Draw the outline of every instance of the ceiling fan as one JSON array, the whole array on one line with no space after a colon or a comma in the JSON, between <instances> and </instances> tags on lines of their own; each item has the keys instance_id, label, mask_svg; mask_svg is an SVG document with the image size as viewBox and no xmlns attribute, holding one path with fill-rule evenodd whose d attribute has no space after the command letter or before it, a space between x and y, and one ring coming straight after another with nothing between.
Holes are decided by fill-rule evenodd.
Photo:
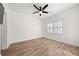
<instances>
[{"instance_id":1,"label":"ceiling fan","mask_svg":"<svg viewBox=\"0 0 79 59\"><path fill-rule=\"evenodd\" d=\"M47 11L43 11L48 7L48 4L47 4L43 7L37 7L34 3L33 6L39 11L33 12L33 14L38 13L39 13L39 15L40 17L42 13L48 14L48 12Z\"/></svg>"}]
</instances>

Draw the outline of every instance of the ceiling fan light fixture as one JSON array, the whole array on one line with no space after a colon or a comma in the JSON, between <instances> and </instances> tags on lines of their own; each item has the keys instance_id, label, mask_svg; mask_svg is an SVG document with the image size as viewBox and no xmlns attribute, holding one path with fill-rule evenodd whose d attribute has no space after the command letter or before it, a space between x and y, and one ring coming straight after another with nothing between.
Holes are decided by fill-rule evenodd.
<instances>
[{"instance_id":1,"label":"ceiling fan light fixture","mask_svg":"<svg viewBox=\"0 0 79 59\"><path fill-rule=\"evenodd\" d=\"M42 14L42 11L40 11L39 14Z\"/></svg>"}]
</instances>

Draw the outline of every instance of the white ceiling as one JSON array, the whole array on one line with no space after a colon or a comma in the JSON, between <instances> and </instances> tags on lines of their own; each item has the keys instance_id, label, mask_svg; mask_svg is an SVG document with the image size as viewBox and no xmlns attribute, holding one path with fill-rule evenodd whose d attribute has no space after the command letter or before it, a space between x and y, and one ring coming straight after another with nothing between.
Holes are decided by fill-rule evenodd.
<instances>
[{"instance_id":1,"label":"white ceiling","mask_svg":"<svg viewBox=\"0 0 79 59\"><path fill-rule=\"evenodd\" d=\"M37 14L33 14L33 12L38 11L33 7L33 3L7 3L9 9L16 12L22 13L26 15L34 16L40 18L49 17L47 16L53 15L64 10L74 6L78 4L76 3L48 3L48 5L47 9L44 9L50 13L48 14L44 14L41 16L39 16L38 12ZM42 7L47 3L35 3L35 5L39 6L43 6Z\"/></svg>"}]
</instances>

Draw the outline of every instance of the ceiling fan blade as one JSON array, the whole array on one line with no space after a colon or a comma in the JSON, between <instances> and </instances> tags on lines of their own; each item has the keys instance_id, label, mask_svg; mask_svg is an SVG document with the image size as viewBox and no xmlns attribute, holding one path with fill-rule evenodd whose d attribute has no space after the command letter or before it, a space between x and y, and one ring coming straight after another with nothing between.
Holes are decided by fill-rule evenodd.
<instances>
[{"instance_id":1,"label":"ceiling fan blade","mask_svg":"<svg viewBox=\"0 0 79 59\"><path fill-rule=\"evenodd\" d=\"M41 11L44 13L49 13L46 11Z\"/></svg>"},{"instance_id":2,"label":"ceiling fan blade","mask_svg":"<svg viewBox=\"0 0 79 59\"><path fill-rule=\"evenodd\" d=\"M40 11L40 10L37 6L33 4L33 5L36 9Z\"/></svg>"},{"instance_id":3,"label":"ceiling fan blade","mask_svg":"<svg viewBox=\"0 0 79 59\"><path fill-rule=\"evenodd\" d=\"M41 9L43 10L47 8L48 4L47 4Z\"/></svg>"},{"instance_id":4,"label":"ceiling fan blade","mask_svg":"<svg viewBox=\"0 0 79 59\"><path fill-rule=\"evenodd\" d=\"M33 12L33 14L38 13L40 12L38 10L37 12Z\"/></svg>"}]
</instances>

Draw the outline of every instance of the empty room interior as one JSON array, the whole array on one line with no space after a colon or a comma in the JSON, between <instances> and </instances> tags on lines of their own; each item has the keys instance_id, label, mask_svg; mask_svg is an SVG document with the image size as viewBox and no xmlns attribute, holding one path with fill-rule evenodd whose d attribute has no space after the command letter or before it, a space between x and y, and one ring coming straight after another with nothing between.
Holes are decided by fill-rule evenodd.
<instances>
[{"instance_id":1,"label":"empty room interior","mask_svg":"<svg viewBox=\"0 0 79 59\"><path fill-rule=\"evenodd\" d=\"M79 56L79 3L0 3L0 55L5 56Z\"/></svg>"}]
</instances>

